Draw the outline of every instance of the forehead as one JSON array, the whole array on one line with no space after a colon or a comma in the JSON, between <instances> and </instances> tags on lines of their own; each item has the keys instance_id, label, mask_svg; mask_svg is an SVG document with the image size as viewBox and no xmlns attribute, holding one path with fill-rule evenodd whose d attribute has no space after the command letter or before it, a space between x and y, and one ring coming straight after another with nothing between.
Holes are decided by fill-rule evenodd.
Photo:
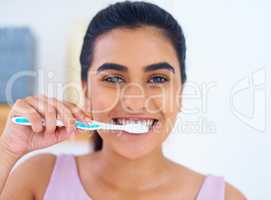
<instances>
[{"instance_id":1,"label":"forehead","mask_svg":"<svg viewBox=\"0 0 271 200\"><path fill-rule=\"evenodd\" d=\"M92 66L90 69L96 70L99 66L106 62L110 62L119 63L128 67L137 66L137 68L142 66L143 67L150 64L155 63L161 62L161 61L170 63L175 68L175 72L179 70L179 65L176 53L174 48L168 38L163 35L160 29L153 27L148 26L144 26L136 29L119 28L111 31L98 37L95 43L94 48L94 52Z\"/></svg>"}]
</instances>

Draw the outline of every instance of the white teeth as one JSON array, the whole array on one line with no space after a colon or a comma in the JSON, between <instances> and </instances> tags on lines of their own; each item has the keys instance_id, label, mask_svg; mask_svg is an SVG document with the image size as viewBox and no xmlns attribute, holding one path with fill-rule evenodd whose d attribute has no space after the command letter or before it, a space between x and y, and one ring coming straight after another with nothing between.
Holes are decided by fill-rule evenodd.
<instances>
[{"instance_id":1,"label":"white teeth","mask_svg":"<svg viewBox=\"0 0 271 200\"><path fill-rule=\"evenodd\" d=\"M141 124L145 126L151 127L153 123L154 120L130 120L118 118L116 118L116 121L111 120L114 122L112 123L116 123L117 121L117 124L125 125L128 124Z\"/></svg>"}]
</instances>

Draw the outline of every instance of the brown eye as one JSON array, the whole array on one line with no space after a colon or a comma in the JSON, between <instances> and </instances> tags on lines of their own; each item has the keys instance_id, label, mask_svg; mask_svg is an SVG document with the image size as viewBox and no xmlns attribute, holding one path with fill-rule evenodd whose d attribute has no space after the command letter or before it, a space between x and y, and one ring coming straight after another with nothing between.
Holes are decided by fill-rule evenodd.
<instances>
[{"instance_id":1,"label":"brown eye","mask_svg":"<svg viewBox=\"0 0 271 200\"><path fill-rule=\"evenodd\" d=\"M169 81L168 80L168 79L162 76L153 76L148 82L152 84L161 84Z\"/></svg>"},{"instance_id":2,"label":"brown eye","mask_svg":"<svg viewBox=\"0 0 271 200\"><path fill-rule=\"evenodd\" d=\"M109 77L105 77L103 80L103 81L111 83L117 83L118 84L124 82L124 79L122 77L116 76L108 76Z\"/></svg>"}]
</instances>

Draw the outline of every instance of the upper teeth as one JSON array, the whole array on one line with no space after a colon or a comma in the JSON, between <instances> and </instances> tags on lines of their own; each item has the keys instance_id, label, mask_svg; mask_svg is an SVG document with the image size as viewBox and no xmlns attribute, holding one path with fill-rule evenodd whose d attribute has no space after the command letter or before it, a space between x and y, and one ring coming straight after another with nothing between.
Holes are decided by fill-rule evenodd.
<instances>
[{"instance_id":1,"label":"upper teeth","mask_svg":"<svg viewBox=\"0 0 271 200\"><path fill-rule=\"evenodd\" d=\"M116 120L118 124L126 125L127 124L138 124L138 123L143 125L146 126L151 127L151 126L153 123L154 119L146 120L132 120L126 119L116 118L118 119L114 119Z\"/></svg>"}]
</instances>

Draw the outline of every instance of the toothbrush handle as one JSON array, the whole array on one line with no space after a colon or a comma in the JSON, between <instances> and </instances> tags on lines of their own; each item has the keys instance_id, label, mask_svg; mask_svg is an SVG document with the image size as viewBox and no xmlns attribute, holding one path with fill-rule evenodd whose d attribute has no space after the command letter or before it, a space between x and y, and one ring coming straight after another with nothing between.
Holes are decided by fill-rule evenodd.
<instances>
[{"instance_id":1,"label":"toothbrush handle","mask_svg":"<svg viewBox=\"0 0 271 200\"><path fill-rule=\"evenodd\" d=\"M91 123L86 123L78 121L76 121L76 127L85 130L95 130L102 129L113 130L111 129L118 130L123 130L123 127L119 125L112 124L108 124L96 121L92 121ZM30 121L25 117L13 117L12 119L12 123L13 122L16 124L27 126L31 126L32 125ZM60 127L64 126L64 124L61 120L57 120L56 123L57 126ZM46 120L42 119L42 124L45 125L45 121Z\"/></svg>"},{"instance_id":2,"label":"toothbrush handle","mask_svg":"<svg viewBox=\"0 0 271 200\"><path fill-rule=\"evenodd\" d=\"M12 117L12 122L14 122L16 124L27 126L31 126L32 124L27 118L23 117ZM56 120L56 124L59 128L60 127L64 126L64 123L60 120ZM45 125L45 121L46 120L42 119L42 124Z\"/></svg>"},{"instance_id":3,"label":"toothbrush handle","mask_svg":"<svg viewBox=\"0 0 271 200\"><path fill-rule=\"evenodd\" d=\"M94 130L101 129L102 127L102 123L98 122L88 123L84 123L77 120L76 123L76 127L81 129L90 130ZM19 125L30 126L33 124L25 117L12 117L12 122ZM64 126L64 124L61 120L57 120L56 122L56 126L60 127ZM42 124L45 125L45 121L46 120L42 119Z\"/></svg>"}]
</instances>

